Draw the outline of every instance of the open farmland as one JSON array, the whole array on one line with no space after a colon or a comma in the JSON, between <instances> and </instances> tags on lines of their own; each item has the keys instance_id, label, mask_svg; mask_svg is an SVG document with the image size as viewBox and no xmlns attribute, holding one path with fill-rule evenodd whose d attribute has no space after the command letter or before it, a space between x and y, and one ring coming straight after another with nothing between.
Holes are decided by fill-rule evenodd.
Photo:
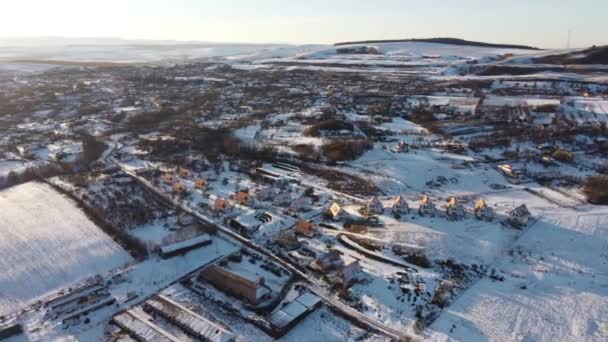
<instances>
[{"instance_id":1,"label":"open farmland","mask_svg":"<svg viewBox=\"0 0 608 342\"><path fill-rule=\"evenodd\" d=\"M29 183L0 191L0 266L2 270L0 274L0 315L8 313L19 308L50 291L98 273L103 273L131 261L131 256L126 252L101 230L70 200L44 183Z\"/></svg>"}]
</instances>

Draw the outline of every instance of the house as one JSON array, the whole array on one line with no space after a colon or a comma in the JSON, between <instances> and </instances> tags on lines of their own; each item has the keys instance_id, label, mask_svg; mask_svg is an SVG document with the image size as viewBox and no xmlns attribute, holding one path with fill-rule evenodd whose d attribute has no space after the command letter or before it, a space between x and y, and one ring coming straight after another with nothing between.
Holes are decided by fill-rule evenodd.
<instances>
[{"instance_id":1,"label":"house","mask_svg":"<svg viewBox=\"0 0 608 342\"><path fill-rule=\"evenodd\" d=\"M183 193L186 189L186 187L182 184L179 182L177 182L173 184L172 188L172 192L178 194L179 194Z\"/></svg>"},{"instance_id":2,"label":"house","mask_svg":"<svg viewBox=\"0 0 608 342\"><path fill-rule=\"evenodd\" d=\"M420 200L419 205L419 214L425 216L423 215L427 215L434 216L435 214L436 209L434 204L431 200L427 195L423 195Z\"/></svg>"},{"instance_id":3,"label":"house","mask_svg":"<svg viewBox=\"0 0 608 342\"><path fill-rule=\"evenodd\" d=\"M333 249L328 252L322 255L316 262L322 272L327 272L341 268L343 266L343 262L341 257L341 253L335 249Z\"/></svg>"},{"instance_id":4,"label":"house","mask_svg":"<svg viewBox=\"0 0 608 342\"><path fill-rule=\"evenodd\" d=\"M173 184L176 180L175 176L173 174L169 173L165 173L162 178L163 178L163 181L167 184Z\"/></svg>"},{"instance_id":5,"label":"house","mask_svg":"<svg viewBox=\"0 0 608 342\"><path fill-rule=\"evenodd\" d=\"M358 259L348 256L343 255L337 250L333 249L320 257L316 262L318 269L323 273L324 273L331 283L337 284L348 285L352 283L356 280L362 269Z\"/></svg>"},{"instance_id":6,"label":"house","mask_svg":"<svg viewBox=\"0 0 608 342\"><path fill-rule=\"evenodd\" d=\"M311 197L303 196L293 201L290 206L291 209L296 212L305 212L310 210L312 203Z\"/></svg>"},{"instance_id":7,"label":"house","mask_svg":"<svg viewBox=\"0 0 608 342\"><path fill-rule=\"evenodd\" d=\"M393 151L397 153L405 153L409 151L409 145L402 140L399 143L393 147Z\"/></svg>"},{"instance_id":8,"label":"house","mask_svg":"<svg viewBox=\"0 0 608 342\"><path fill-rule=\"evenodd\" d=\"M308 221L301 220L296 223L295 229L296 233L309 237L313 237L315 233L316 229L315 223Z\"/></svg>"},{"instance_id":9,"label":"house","mask_svg":"<svg viewBox=\"0 0 608 342\"><path fill-rule=\"evenodd\" d=\"M241 205L251 205L253 200L248 192L249 191L239 191L235 193L235 197L234 198L237 203Z\"/></svg>"},{"instance_id":10,"label":"house","mask_svg":"<svg viewBox=\"0 0 608 342\"><path fill-rule=\"evenodd\" d=\"M213 208L214 211L224 213L228 212L231 208L230 203L226 200L221 198L217 198L214 203Z\"/></svg>"},{"instance_id":11,"label":"house","mask_svg":"<svg viewBox=\"0 0 608 342\"><path fill-rule=\"evenodd\" d=\"M409 206L405 198L401 195L398 195L394 200L391 205L391 210L392 208L393 213L404 214L408 213L409 211Z\"/></svg>"},{"instance_id":12,"label":"house","mask_svg":"<svg viewBox=\"0 0 608 342\"><path fill-rule=\"evenodd\" d=\"M208 184L207 180L206 180L202 178L197 178L195 181L195 188L199 190L203 190Z\"/></svg>"},{"instance_id":13,"label":"house","mask_svg":"<svg viewBox=\"0 0 608 342\"><path fill-rule=\"evenodd\" d=\"M384 210L383 205L377 196L373 196L371 200L366 204L366 210L369 215L378 214L382 214Z\"/></svg>"},{"instance_id":14,"label":"house","mask_svg":"<svg viewBox=\"0 0 608 342\"><path fill-rule=\"evenodd\" d=\"M525 204L523 204L518 207L512 210L509 214L509 222L513 225L519 228L522 228L527 226L529 219L531 216L531 214Z\"/></svg>"},{"instance_id":15,"label":"house","mask_svg":"<svg viewBox=\"0 0 608 342\"><path fill-rule=\"evenodd\" d=\"M448 142L446 145L446 149L448 152L457 153L462 153L464 152L464 148L463 145L457 142Z\"/></svg>"},{"instance_id":16,"label":"house","mask_svg":"<svg viewBox=\"0 0 608 342\"><path fill-rule=\"evenodd\" d=\"M279 206L285 207L290 205L293 200L291 193L287 192L282 192L274 197L273 202L274 205Z\"/></svg>"},{"instance_id":17,"label":"house","mask_svg":"<svg viewBox=\"0 0 608 342\"><path fill-rule=\"evenodd\" d=\"M256 196L257 200L262 201L268 201L273 199L277 193L277 189L273 186L269 186L262 189L256 193Z\"/></svg>"},{"instance_id":18,"label":"house","mask_svg":"<svg viewBox=\"0 0 608 342\"><path fill-rule=\"evenodd\" d=\"M334 221L337 221L341 219L343 215L343 210L339 204L335 202L330 206L329 210L329 214Z\"/></svg>"},{"instance_id":19,"label":"house","mask_svg":"<svg viewBox=\"0 0 608 342\"><path fill-rule=\"evenodd\" d=\"M508 178L515 180L521 179L524 175L524 171L520 169L518 169L509 164L504 164L502 165L498 165L497 167L500 172L505 176Z\"/></svg>"},{"instance_id":20,"label":"house","mask_svg":"<svg viewBox=\"0 0 608 342\"><path fill-rule=\"evenodd\" d=\"M492 221L494 217L494 212L492 208L487 205L485 201L481 198L476 202L475 206L475 210L474 208L475 215L478 219L486 221Z\"/></svg>"},{"instance_id":21,"label":"house","mask_svg":"<svg viewBox=\"0 0 608 342\"><path fill-rule=\"evenodd\" d=\"M571 162L573 161L574 157L572 152L560 149L558 149L553 153L552 157L557 160L564 162Z\"/></svg>"},{"instance_id":22,"label":"house","mask_svg":"<svg viewBox=\"0 0 608 342\"><path fill-rule=\"evenodd\" d=\"M455 197L451 197L449 201L448 202L446 209L446 213L449 218L453 220L459 220L465 218L466 218L466 212L463 205L457 201Z\"/></svg>"},{"instance_id":23,"label":"house","mask_svg":"<svg viewBox=\"0 0 608 342\"><path fill-rule=\"evenodd\" d=\"M301 245L293 231L286 230L282 230L278 235L275 241L281 246L289 250L293 250L297 249L302 246Z\"/></svg>"},{"instance_id":24,"label":"house","mask_svg":"<svg viewBox=\"0 0 608 342\"><path fill-rule=\"evenodd\" d=\"M191 179L193 176L191 171L185 168L180 168L182 167L178 168L178 173L180 177L187 179Z\"/></svg>"},{"instance_id":25,"label":"house","mask_svg":"<svg viewBox=\"0 0 608 342\"><path fill-rule=\"evenodd\" d=\"M362 269L359 260L352 258L348 257L344 260L344 265L339 273L340 279L342 284L347 285L351 284L357 280L358 276L362 271Z\"/></svg>"},{"instance_id":26,"label":"house","mask_svg":"<svg viewBox=\"0 0 608 342\"><path fill-rule=\"evenodd\" d=\"M193 216L186 213L187 212L181 211L178 218L178 224L181 226L189 226L193 224L194 224L194 218Z\"/></svg>"}]
</instances>

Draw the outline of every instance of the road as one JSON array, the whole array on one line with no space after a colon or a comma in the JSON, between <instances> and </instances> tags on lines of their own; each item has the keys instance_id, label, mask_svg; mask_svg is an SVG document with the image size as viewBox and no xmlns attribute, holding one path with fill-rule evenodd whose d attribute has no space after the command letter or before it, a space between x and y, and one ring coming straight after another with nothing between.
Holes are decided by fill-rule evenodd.
<instances>
[{"instance_id":1,"label":"road","mask_svg":"<svg viewBox=\"0 0 608 342\"><path fill-rule=\"evenodd\" d=\"M167 194L161 191L148 181L135 173L125 168L111 156L108 156L107 161L119 167L122 171L165 201L206 223L215 226L221 232L255 251L268 257L305 281L309 290L324 300L327 305L336 311L356 322L373 330L384 334L397 341L410 341L415 338L403 332L385 325L365 315L345 304L338 298L323 288L321 283L307 274L301 271L296 267L275 255L273 253L236 233L226 226L217 223L207 216L202 214L183 203L177 201ZM120 149L115 148L114 152Z\"/></svg>"}]
</instances>

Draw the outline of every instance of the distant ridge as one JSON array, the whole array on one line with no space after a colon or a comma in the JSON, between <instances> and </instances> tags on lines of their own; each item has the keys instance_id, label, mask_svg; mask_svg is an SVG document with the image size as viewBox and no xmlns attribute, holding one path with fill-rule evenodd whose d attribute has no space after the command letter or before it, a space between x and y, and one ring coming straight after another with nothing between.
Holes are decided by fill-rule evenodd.
<instances>
[{"instance_id":1,"label":"distant ridge","mask_svg":"<svg viewBox=\"0 0 608 342\"><path fill-rule=\"evenodd\" d=\"M497 44L480 42L470 41L465 40L456 38L428 38L424 39L407 39L385 40L369 40L361 41L343 42L335 43L334 46L350 45L357 44L391 43L412 42L416 42L435 43L453 45L469 46L486 47L498 48L519 49L536 50L540 50L539 48L528 46L523 45L505 44Z\"/></svg>"}]
</instances>

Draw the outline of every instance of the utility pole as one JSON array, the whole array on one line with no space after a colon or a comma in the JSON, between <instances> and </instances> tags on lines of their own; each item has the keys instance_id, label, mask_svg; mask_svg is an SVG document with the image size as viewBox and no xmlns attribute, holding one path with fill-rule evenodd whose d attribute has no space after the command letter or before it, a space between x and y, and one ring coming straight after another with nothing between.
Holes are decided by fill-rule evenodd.
<instances>
[{"instance_id":1,"label":"utility pole","mask_svg":"<svg viewBox=\"0 0 608 342\"><path fill-rule=\"evenodd\" d=\"M567 49L570 49L571 45L571 37L572 29L568 29L567 47Z\"/></svg>"}]
</instances>

